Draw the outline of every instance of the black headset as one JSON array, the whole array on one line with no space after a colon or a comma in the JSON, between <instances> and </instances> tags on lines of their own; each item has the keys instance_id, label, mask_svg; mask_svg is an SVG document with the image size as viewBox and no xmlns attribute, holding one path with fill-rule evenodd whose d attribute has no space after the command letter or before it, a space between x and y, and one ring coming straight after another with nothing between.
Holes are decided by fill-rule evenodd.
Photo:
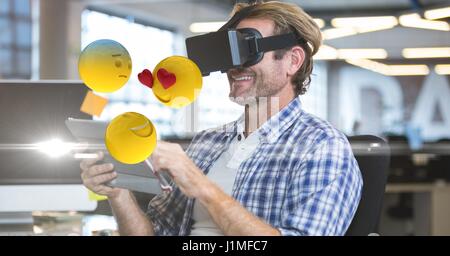
<instances>
[{"instance_id":1,"label":"black headset","mask_svg":"<svg viewBox=\"0 0 450 256\"><path fill-rule=\"evenodd\" d=\"M264 56L265 52L281 49L298 45L306 45L307 41L302 37L298 35L296 31L285 34L266 37L262 37L261 33L257 29L249 28L235 29L239 22L246 18L249 14L258 4L253 4L243 8L234 14L232 18L217 31L233 30L233 29L243 34L245 39L245 40L249 42L250 53L251 53L247 61L243 65L244 67L248 67L256 64L261 61Z\"/></svg>"}]
</instances>

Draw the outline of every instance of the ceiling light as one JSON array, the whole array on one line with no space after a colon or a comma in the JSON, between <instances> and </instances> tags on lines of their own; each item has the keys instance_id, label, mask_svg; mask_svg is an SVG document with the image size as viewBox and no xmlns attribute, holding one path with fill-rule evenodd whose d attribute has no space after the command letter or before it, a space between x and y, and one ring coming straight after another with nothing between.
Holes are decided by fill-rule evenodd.
<instances>
[{"instance_id":1,"label":"ceiling light","mask_svg":"<svg viewBox=\"0 0 450 256\"><path fill-rule=\"evenodd\" d=\"M442 8L425 11L424 15L426 19L430 19L432 20L437 19L441 19L445 18L450 17L450 6L448 7Z\"/></svg>"},{"instance_id":2,"label":"ceiling light","mask_svg":"<svg viewBox=\"0 0 450 256\"><path fill-rule=\"evenodd\" d=\"M337 51L339 60L340 59L386 59L388 56L387 51L384 49L340 49L338 50Z\"/></svg>"},{"instance_id":3,"label":"ceiling light","mask_svg":"<svg viewBox=\"0 0 450 256\"><path fill-rule=\"evenodd\" d=\"M388 69L387 75L392 76L403 76L422 75L428 75L429 73L429 69L427 65L388 65L389 71Z\"/></svg>"},{"instance_id":4,"label":"ceiling light","mask_svg":"<svg viewBox=\"0 0 450 256\"><path fill-rule=\"evenodd\" d=\"M322 19L315 18L313 19L316 24L317 24L320 29L323 29L321 28L325 27L325 21Z\"/></svg>"},{"instance_id":5,"label":"ceiling light","mask_svg":"<svg viewBox=\"0 0 450 256\"><path fill-rule=\"evenodd\" d=\"M440 64L435 66L435 72L440 75L450 75L450 64Z\"/></svg>"},{"instance_id":6,"label":"ceiling light","mask_svg":"<svg viewBox=\"0 0 450 256\"><path fill-rule=\"evenodd\" d=\"M374 72L380 73L385 75L386 71L387 68L385 64L370 60L366 59L349 59L345 61L348 63L357 66L370 70Z\"/></svg>"},{"instance_id":7,"label":"ceiling light","mask_svg":"<svg viewBox=\"0 0 450 256\"><path fill-rule=\"evenodd\" d=\"M322 45L319 49L319 51L312 57L316 60L332 60L337 59L338 55L337 54L337 50L334 48L330 46L326 45Z\"/></svg>"},{"instance_id":8,"label":"ceiling light","mask_svg":"<svg viewBox=\"0 0 450 256\"><path fill-rule=\"evenodd\" d=\"M323 38L326 40L334 39L343 37L357 34L357 31L353 28L349 27L346 27L342 28L335 28L327 29L322 32Z\"/></svg>"},{"instance_id":9,"label":"ceiling light","mask_svg":"<svg viewBox=\"0 0 450 256\"><path fill-rule=\"evenodd\" d=\"M226 23L224 22L221 21L217 22L202 22L192 23L189 27L190 31L194 33L204 33L216 31Z\"/></svg>"},{"instance_id":10,"label":"ceiling light","mask_svg":"<svg viewBox=\"0 0 450 256\"><path fill-rule=\"evenodd\" d=\"M359 33L365 33L378 31L390 29L396 26L397 25L385 25L381 24L379 25L375 24L371 24L371 25L356 27L353 28Z\"/></svg>"},{"instance_id":11,"label":"ceiling light","mask_svg":"<svg viewBox=\"0 0 450 256\"><path fill-rule=\"evenodd\" d=\"M358 31L364 31L368 30L370 31L374 30L386 29L394 27L398 25L398 21L396 17L392 16L376 16L372 17L353 17L339 18L335 18L331 20L331 24L335 27L339 28L346 27L350 27L357 28Z\"/></svg>"},{"instance_id":12,"label":"ceiling light","mask_svg":"<svg viewBox=\"0 0 450 256\"><path fill-rule=\"evenodd\" d=\"M434 48L407 48L403 49L402 54L404 58L450 58L450 47L436 47Z\"/></svg>"},{"instance_id":13,"label":"ceiling light","mask_svg":"<svg viewBox=\"0 0 450 256\"><path fill-rule=\"evenodd\" d=\"M398 25L398 19L393 16L375 16L373 17L358 17L336 18L332 19L331 24L336 28L328 29L323 32L323 36L325 40L333 39L348 36L354 35L360 33L364 33L390 29Z\"/></svg>"},{"instance_id":14,"label":"ceiling light","mask_svg":"<svg viewBox=\"0 0 450 256\"><path fill-rule=\"evenodd\" d=\"M399 20L401 25L405 27L409 27L425 29L437 30L446 31L450 31L450 26L447 22L441 21L434 21L423 19L421 18L419 14L415 13L411 14L409 14L400 16Z\"/></svg>"},{"instance_id":15,"label":"ceiling light","mask_svg":"<svg viewBox=\"0 0 450 256\"><path fill-rule=\"evenodd\" d=\"M404 76L425 75L429 75L429 69L427 65L389 65L370 60L366 59L349 59L345 61L350 64L364 68L384 75L391 76Z\"/></svg>"},{"instance_id":16,"label":"ceiling light","mask_svg":"<svg viewBox=\"0 0 450 256\"><path fill-rule=\"evenodd\" d=\"M218 21L216 22L198 22L192 23L189 27L190 31L194 33L205 33L212 32L216 31L226 23L225 21ZM318 25L319 29L325 27L325 23L324 19L314 18L314 22Z\"/></svg>"}]
</instances>

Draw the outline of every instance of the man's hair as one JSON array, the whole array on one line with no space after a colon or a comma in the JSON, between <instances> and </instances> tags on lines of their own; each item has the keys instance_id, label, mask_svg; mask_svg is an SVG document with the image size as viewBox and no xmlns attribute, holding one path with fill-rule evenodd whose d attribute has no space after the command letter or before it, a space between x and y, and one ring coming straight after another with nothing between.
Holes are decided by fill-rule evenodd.
<instances>
[{"instance_id":1,"label":"man's hair","mask_svg":"<svg viewBox=\"0 0 450 256\"><path fill-rule=\"evenodd\" d=\"M295 35L304 39L306 43L299 43L305 53L305 57L304 62L300 68L292 78L296 95L301 95L306 93L311 80L311 75L313 68L313 57L318 51L322 41L322 35L318 26L311 17L298 6L294 4L286 3L276 1L262 2L258 1L252 4L242 3L237 3L234 7L232 14L233 14L250 5L255 5L254 7L245 18L264 18L273 20L275 24L274 35L283 34L293 32ZM274 55L276 59L281 59L291 47L285 49L275 50Z\"/></svg>"}]
</instances>

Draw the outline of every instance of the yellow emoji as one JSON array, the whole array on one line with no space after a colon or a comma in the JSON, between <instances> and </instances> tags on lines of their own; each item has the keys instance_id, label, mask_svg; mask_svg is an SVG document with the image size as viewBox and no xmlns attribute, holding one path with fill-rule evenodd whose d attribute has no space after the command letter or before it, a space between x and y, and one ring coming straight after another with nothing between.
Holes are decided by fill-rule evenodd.
<instances>
[{"instance_id":1,"label":"yellow emoji","mask_svg":"<svg viewBox=\"0 0 450 256\"><path fill-rule=\"evenodd\" d=\"M196 64L188 58L180 56L172 56L163 60L157 65L153 71L153 74L147 69L141 72L138 76L139 81L148 87L152 89L155 96L160 102L167 106L174 108L180 108L190 104L196 99L202 87L202 76L200 70Z\"/></svg>"},{"instance_id":2,"label":"yellow emoji","mask_svg":"<svg viewBox=\"0 0 450 256\"><path fill-rule=\"evenodd\" d=\"M132 62L129 54L125 47L115 41L107 39L102 39L90 43L80 54L78 66L80 78L89 88L97 92L107 93L116 91L126 84L130 77L132 66Z\"/></svg>"},{"instance_id":3,"label":"yellow emoji","mask_svg":"<svg viewBox=\"0 0 450 256\"><path fill-rule=\"evenodd\" d=\"M114 118L107 127L105 135L105 143L108 150L112 157L121 163L130 164L135 164L143 161L149 157L153 151L156 145L157 136L155 128L150 120L144 115L134 112L126 112Z\"/></svg>"}]
</instances>

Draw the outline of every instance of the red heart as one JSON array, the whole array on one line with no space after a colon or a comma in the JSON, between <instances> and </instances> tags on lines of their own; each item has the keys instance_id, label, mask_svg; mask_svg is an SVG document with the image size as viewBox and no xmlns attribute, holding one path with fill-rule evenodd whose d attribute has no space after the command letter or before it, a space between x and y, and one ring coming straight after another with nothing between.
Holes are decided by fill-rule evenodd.
<instances>
[{"instance_id":1,"label":"red heart","mask_svg":"<svg viewBox=\"0 0 450 256\"><path fill-rule=\"evenodd\" d=\"M174 84L176 83L176 78L175 74L171 73L166 70L162 68L157 71L157 77L158 79L161 83L164 89L168 89L169 88Z\"/></svg>"},{"instance_id":2,"label":"red heart","mask_svg":"<svg viewBox=\"0 0 450 256\"><path fill-rule=\"evenodd\" d=\"M144 69L141 73L138 74L138 79L141 83L150 88L154 87L153 86L153 77L152 73L148 69Z\"/></svg>"}]
</instances>

